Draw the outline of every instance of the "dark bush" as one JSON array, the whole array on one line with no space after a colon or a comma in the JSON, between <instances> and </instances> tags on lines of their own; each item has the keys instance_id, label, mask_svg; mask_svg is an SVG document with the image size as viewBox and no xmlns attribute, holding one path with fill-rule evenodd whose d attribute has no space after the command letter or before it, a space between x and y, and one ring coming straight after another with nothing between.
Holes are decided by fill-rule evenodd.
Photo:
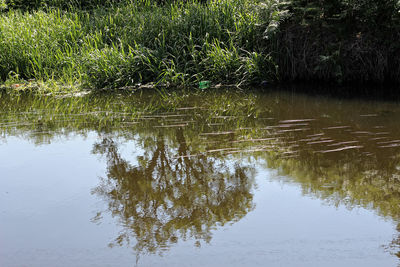
<instances>
[{"instance_id":1,"label":"dark bush","mask_svg":"<svg viewBox=\"0 0 400 267\"><path fill-rule=\"evenodd\" d=\"M366 28L384 30L395 27L399 27L400 23L400 2L396 0L313 0L292 0L289 5L289 8L293 15L292 20L306 24L320 24L329 27L336 27L341 26L340 30L345 30L345 32L357 30L361 30Z\"/></svg>"},{"instance_id":2,"label":"dark bush","mask_svg":"<svg viewBox=\"0 0 400 267\"><path fill-rule=\"evenodd\" d=\"M280 27L277 37L278 49L276 61L279 66L281 80L293 80L346 82L367 83L400 82L400 61L398 57L400 50L400 1L396 0L293 0L285 4L284 8L288 9L291 15Z\"/></svg>"}]
</instances>

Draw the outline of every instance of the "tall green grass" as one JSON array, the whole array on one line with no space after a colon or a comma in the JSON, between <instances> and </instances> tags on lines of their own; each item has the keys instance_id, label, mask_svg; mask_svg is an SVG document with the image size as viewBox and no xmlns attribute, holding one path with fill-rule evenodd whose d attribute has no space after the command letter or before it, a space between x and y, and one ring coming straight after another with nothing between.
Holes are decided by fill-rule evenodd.
<instances>
[{"instance_id":1,"label":"tall green grass","mask_svg":"<svg viewBox=\"0 0 400 267\"><path fill-rule=\"evenodd\" d=\"M58 9L42 10L29 12L9 11L0 16L0 77L4 81L17 75L20 79L55 80L70 83L80 83L83 87L96 88L115 88L151 82L173 85L192 85L201 80L209 80L219 83L247 84L260 82L264 80L275 81L277 77L277 70L263 38L263 33L269 21L265 20L265 9L260 8L260 4L247 0L214 0L205 5L197 2L174 3L161 6L146 1L130 3L109 8L96 8L87 13L79 10L62 11ZM272 7L267 12L274 12Z\"/></svg>"},{"instance_id":2,"label":"tall green grass","mask_svg":"<svg viewBox=\"0 0 400 267\"><path fill-rule=\"evenodd\" d=\"M82 26L77 15L65 16L58 10L47 12L40 11L33 14L11 11L0 17L0 76L4 81L10 75L15 74L25 79L29 79L33 78L37 79L46 80L54 78L74 78L79 76L79 68L77 68L77 56L80 52L79 44L85 37L81 30Z\"/></svg>"}]
</instances>

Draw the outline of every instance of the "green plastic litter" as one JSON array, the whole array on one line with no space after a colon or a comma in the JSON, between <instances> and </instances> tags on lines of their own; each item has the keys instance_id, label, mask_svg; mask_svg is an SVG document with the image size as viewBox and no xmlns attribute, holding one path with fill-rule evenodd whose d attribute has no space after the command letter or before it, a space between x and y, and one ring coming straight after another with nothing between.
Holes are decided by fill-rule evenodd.
<instances>
[{"instance_id":1,"label":"green plastic litter","mask_svg":"<svg viewBox=\"0 0 400 267\"><path fill-rule=\"evenodd\" d=\"M199 84L199 88L202 89L206 89L210 87L210 81L200 81Z\"/></svg>"}]
</instances>

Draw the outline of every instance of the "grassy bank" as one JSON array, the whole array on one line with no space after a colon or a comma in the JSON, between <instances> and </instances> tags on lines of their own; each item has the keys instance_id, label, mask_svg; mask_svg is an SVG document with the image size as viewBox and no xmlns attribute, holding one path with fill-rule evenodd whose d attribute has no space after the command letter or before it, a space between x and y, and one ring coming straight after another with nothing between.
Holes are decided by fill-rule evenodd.
<instances>
[{"instance_id":1,"label":"grassy bank","mask_svg":"<svg viewBox=\"0 0 400 267\"><path fill-rule=\"evenodd\" d=\"M176 2L124 1L110 1L103 4L99 1L77 1L71 2L58 0L16 1L11 3L3 0L3 11L0 15L0 79L7 87L22 88L58 88L65 91L71 88L116 88L151 83L163 86L195 86L199 81L208 80L215 84L256 85L295 80L368 83L400 82L399 37L398 6L388 6L385 10L391 10L392 14L383 22L374 26L359 16L362 25L347 20L346 16L337 18L337 12L314 14L309 3L298 0L283 4L278 0L213 0L203 3L195 1ZM347 9L339 8L339 15ZM373 14L381 12L372 10Z\"/></svg>"},{"instance_id":2,"label":"grassy bank","mask_svg":"<svg viewBox=\"0 0 400 267\"><path fill-rule=\"evenodd\" d=\"M265 12L273 11L273 8L264 9L252 2L240 0L211 1L208 5L192 2L160 6L147 2L138 2L106 8L97 8L87 12L77 10L64 12L58 9L45 11L23 12L19 10L10 11L0 16L0 67L0 75L2 80L15 78L43 80L54 80L69 84L81 84L85 87L96 88L120 87L152 82L173 85L189 85L205 79L226 84L260 82L260 79L276 80L277 76L275 64L261 37L265 27L263 17Z\"/></svg>"}]
</instances>

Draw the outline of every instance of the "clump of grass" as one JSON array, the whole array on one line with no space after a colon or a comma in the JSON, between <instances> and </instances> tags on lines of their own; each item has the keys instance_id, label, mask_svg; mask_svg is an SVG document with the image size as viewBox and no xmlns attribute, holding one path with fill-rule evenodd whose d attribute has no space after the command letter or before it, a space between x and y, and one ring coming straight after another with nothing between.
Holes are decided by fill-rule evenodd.
<instances>
[{"instance_id":1,"label":"clump of grass","mask_svg":"<svg viewBox=\"0 0 400 267\"><path fill-rule=\"evenodd\" d=\"M31 14L18 11L10 11L5 15L0 16L0 52L0 78L5 81L13 72L24 79L38 79L49 80L53 78L66 79L71 79L79 75L79 67L77 67L76 55L81 51L79 44L84 37L81 30L82 26L77 15L72 15L66 16L58 10L46 12L40 11Z\"/></svg>"},{"instance_id":2,"label":"clump of grass","mask_svg":"<svg viewBox=\"0 0 400 267\"><path fill-rule=\"evenodd\" d=\"M157 67L160 63L158 58L147 48L136 45L133 47L129 46L127 50L114 46L101 49L102 50L96 49L86 55L85 60L85 78L87 83L91 86L96 88L119 87L123 87L129 85L133 85L136 83L148 83L153 81L158 78L160 70Z\"/></svg>"}]
</instances>

